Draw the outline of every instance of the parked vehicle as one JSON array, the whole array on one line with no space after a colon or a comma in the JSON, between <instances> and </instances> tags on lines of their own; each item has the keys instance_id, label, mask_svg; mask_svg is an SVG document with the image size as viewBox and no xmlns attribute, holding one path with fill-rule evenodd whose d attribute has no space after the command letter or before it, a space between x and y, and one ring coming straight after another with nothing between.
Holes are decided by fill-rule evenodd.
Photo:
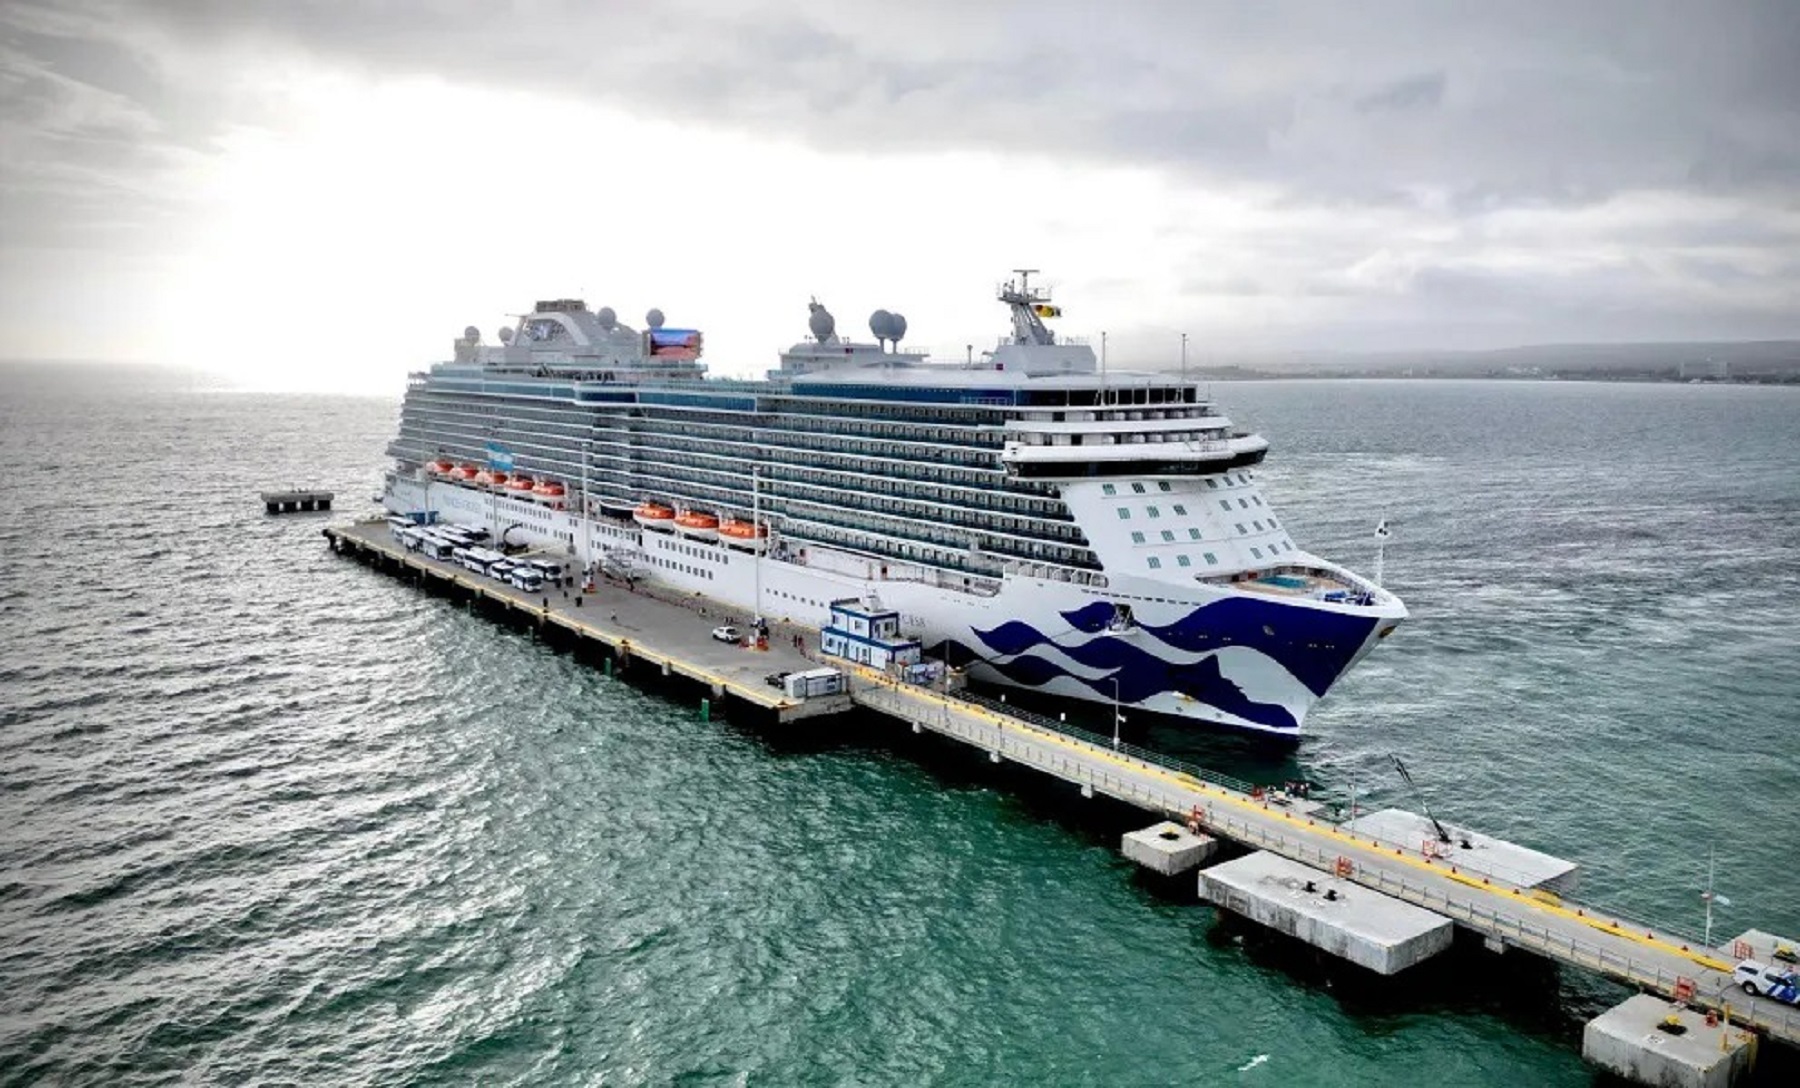
<instances>
[{"instance_id":1,"label":"parked vehicle","mask_svg":"<svg viewBox=\"0 0 1800 1088\"><path fill-rule=\"evenodd\" d=\"M726 625L713 628L711 634L712 638L721 642L736 643L741 640L741 634L735 626Z\"/></svg>"},{"instance_id":2,"label":"parked vehicle","mask_svg":"<svg viewBox=\"0 0 1800 1088\"><path fill-rule=\"evenodd\" d=\"M1800 977L1792 968L1776 965L1765 965L1757 961L1745 960L1737 965L1733 977L1748 994L1762 996L1790 1005L1800 1005Z\"/></svg>"}]
</instances>

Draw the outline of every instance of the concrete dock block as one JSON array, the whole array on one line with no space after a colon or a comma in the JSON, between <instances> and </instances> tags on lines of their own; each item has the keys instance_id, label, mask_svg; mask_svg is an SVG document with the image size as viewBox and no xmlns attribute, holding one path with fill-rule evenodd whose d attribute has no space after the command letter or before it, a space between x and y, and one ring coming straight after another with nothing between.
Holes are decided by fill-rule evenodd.
<instances>
[{"instance_id":1,"label":"concrete dock block","mask_svg":"<svg viewBox=\"0 0 1800 1088\"><path fill-rule=\"evenodd\" d=\"M1750 1069L1754 1053L1754 1036L1741 1029L1707 1024L1705 1015L1652 995L1638 994L1589 1022L1584 1029L1582 1052L1586 1061L1635 1083L1656 1088L1728 1088ZM1671 1016L1686 1030L1677 1035L1660 1029L1658 1025Z\"/></svg>"},{"instance_id":2,"label":"concrete dock block","mask_svg":"<svg viewBox=\"0 0 1800 1088\"><path fill-rule=\"evenodd\" d=\"M1267 852L1258 852L1201 871L1199 892L1210 902L1383 975L1392 975L1450 947L1455 927L1449 918Z\"/></svg>"},{"instance_id":3,"label":"concrete dock block","mask_svg":"<svg viewBox=\"0 0 1800 1088\"><path fill-rule=\"evenodd\" d=\"M1578 882L1579 868L1575 863L1520 845L1452 825L1445 827L1453 839L1447 844L1440 841L1435 826L1428 816L1397 809L1384 809L1359 816L1341 825L1346 831L1370 837L1413 854L1431 857L1435 863L1456 867L1460 871L1502 880L1528 888L1536 888L1559 894L1571 893Z\"/></svg>"},{"instance_id":4,"label":"concrete dock block","mask_svg":"<svg viewBox=\"0 0 1800 1088\"><path fill-rule=\"evenodd\" d=\"M1127 859L1163 875L1175 875L1194 869L1218 850L1218 841L1210 836L1193 834L1177 823L1165 821L1123 836L1121 850ZM1083 787L1086 795L1091 796L1091 788Z\"/></svg>"}]
</instances>

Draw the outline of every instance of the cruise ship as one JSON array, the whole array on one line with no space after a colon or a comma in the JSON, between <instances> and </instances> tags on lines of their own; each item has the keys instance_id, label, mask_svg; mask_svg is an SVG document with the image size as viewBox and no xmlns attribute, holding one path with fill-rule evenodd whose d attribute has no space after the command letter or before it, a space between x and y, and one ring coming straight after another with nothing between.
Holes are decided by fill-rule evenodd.
<instances>
[{"instance_id":1,"label":"cruise ship","mask_svg":"<svg viewBox=\"0 0 1800 1088\"><path fill-rule=\"evenodd\" d=\"M576 298L542 301L488 345L473 326L455 341L453 358L410 376L383 494L391 514L487 527L497 540L552 549L592 571L644 579L756 616L822 625L833 602L854 598L901 615L904 632L973 679L1185 722L1297 736L1310 707L1407 614L1400 600L1371 580L1299 548L1256 481L1269 442L1234 425L1193 383L1164 374L1110 372L1087 343L1051 332L1060 307L1020 269L996 290L1012 327L993 349L945 363L903 347L905 317L878 309L870 320L873 343L841 337L831 314L814 300L805 337L761 381L707 378L699 329L670 327L654 308L639 331Z\"/></svg>"}]
</instances>

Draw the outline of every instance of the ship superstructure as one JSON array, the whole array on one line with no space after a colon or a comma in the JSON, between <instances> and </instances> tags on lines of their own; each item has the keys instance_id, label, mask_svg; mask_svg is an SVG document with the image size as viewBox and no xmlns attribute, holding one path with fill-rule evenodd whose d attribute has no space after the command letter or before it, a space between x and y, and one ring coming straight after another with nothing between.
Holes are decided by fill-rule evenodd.
<instances>
[{"instance_id":1,"label":"ship superstructure","mask_svg":"<svg viewBox=\"0 0 1800 1088\"><path fill-rule=\"evenodd\" d=\"M644 575L763 616L821 622L834 601L856 596L900 612L906 630L976 678L1186 719L1291 735L1334 681L1406 615L1400 600L1367 580L1298 548L1254 479L1268 442L1236 427L1190 383L1166 375L1105 373L1088 344L1058 338L1044 322L1061 311L1024 271L997 289L1013 329L993 350L947 365L900 347L906 319L883 310L871 317L872 345L840 338L830 313L814 301L807 336L761 382L706 378L699 331L668 328L654 309L641 332L578 300L541 301L492 347L472 327L455 343L454 358L410 379L384 498L392 512L483 525L506 541L546 543L596 568Z\"/></svg>"}]
</instances>

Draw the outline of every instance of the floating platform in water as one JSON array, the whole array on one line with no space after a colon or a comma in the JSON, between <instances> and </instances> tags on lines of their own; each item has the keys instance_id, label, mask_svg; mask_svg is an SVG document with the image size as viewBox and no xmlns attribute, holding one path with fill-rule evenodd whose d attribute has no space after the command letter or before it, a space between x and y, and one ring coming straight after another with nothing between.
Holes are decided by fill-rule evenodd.
<instances>
[{"instance_id":1,"label":"floating platform in water","mask_svg":"<svg viewBox=\"0 0 1800 1088\"><path fill-rule=\"evenodd\" d=\"M1583 1034L1582 1057L1596 1066L1638 1084L1682 1088L1728 1088L1749 1071L1755 1055L1753 1033L1727 1024L1723 1019L1655 996L1639 993L1586 1024Z\"/></svg>"},{"instance_id":2,"label":"floating platform in water","mask_svg":"<svg viewBox=\"0 0 1800 1088\"><path fill-rule=\"evenodd\" d=\"M1201 871L1201 894L1210 902L1383 975L1392 975L1451 947L1455 926L1449 918L1274 854L1260 851Z\"/></svg>"},{"instance_id":3,"label":"floating platform in water","mask_svg":"<svg viewBox=\"0 0 1800 1088\"><path fill-rule=\"evenodd\" d=\"M332 491L318 489L288 489L260 492L260 498L269 514L299 512L330 511L334 495Z\"/></svg>"}]
</instances>

